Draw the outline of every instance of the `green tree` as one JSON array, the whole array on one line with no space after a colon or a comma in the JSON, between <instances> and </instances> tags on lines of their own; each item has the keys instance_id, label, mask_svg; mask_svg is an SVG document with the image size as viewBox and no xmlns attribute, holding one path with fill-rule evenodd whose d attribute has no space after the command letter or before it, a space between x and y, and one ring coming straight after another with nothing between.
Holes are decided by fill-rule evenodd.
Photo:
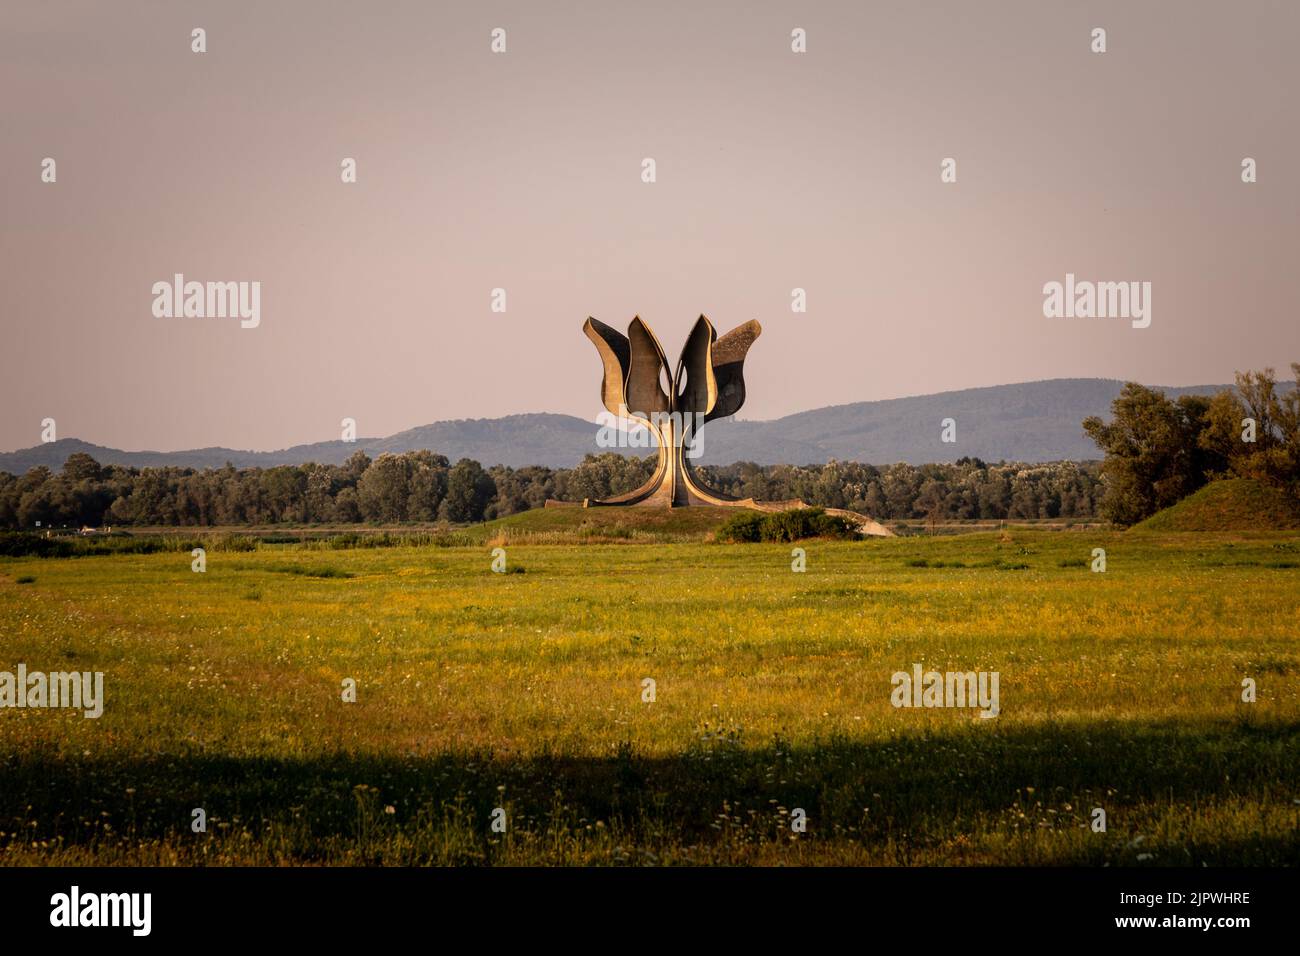
<instances>
[{"instance_id":1,"label":"green tree","mask_svg":"<svg viewBox=\"0 0 1300 956\"><path fill-rule=\"evenodd\" d=\"M64 464L62 471L64 477L73 483L85 480L98 481L102 475L102 469L99 463L89 454L78 452L69 455Z\"/></svg>"},{"instance_id":2,"label":"green tree","mask_svg":"<svg viewBox=\"0 0 1300 956\"><path fill-rule=\"evenodd\" d=\"M1206 482L1197 447L1198 431L1207 409L1193 403L1175 403L1160 392L1130 381L1112 404L1112 422L1106 423L1094 415L1084 420L1083 429L1105 453L1102 474L1105 490L1101 505L1102 516L1118 524L1130 525L1179 500Z\"/></svg>"},{"instance_id":3,"label":"green tree","mask_svg":"<svg viewBox=\"0 0 1300 956\"><path fill-rule=\"evenodd\" d=\"M419 521L432 521L436 519L447 490L449 463L447 457L427 451L420 451L407 454L409 466L409 496L407 508L409 519Z\"/></svg>"},{"instance_id":4,"label":"green tree","mask_svg":"<svg viewBox=\"0 0 1300 956\"><path fill-rule=\"evenodd\" d=\"M390 453L384 453L374 460L361 476L356 487L358 501L363 518L370 521L391 522L403 521L407 519L410 490L407 462L404 457Z\"/></svg>"},{"instance_id":5,"label":"green tree","mask_svg":"<svg viewBox=\"0 0 1300 956\"><path fill-rule=\"evenodd\" d=\"M495 483L478 462L467 458L461 458L448 474L447 492L440 507L440 517L452 522L474 522L483 520L485 510L495 493Z\"/></svg>"}]
</instances>

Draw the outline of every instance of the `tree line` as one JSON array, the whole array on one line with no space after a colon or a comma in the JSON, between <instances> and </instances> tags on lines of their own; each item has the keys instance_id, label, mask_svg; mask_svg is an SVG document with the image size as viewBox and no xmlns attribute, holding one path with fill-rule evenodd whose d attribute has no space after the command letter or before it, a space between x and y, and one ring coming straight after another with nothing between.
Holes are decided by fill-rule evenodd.
<instances>
[{"instance_id":1,"label":"tree line","mask_svg":"<svg viewBox=\"0 0 1300 956\"><path fill-rule=\"evenodd\" d=\"M911 520L1100 518L1122 525L1135 523L1221 477L1250 477L1300 497L1300 388L1279 391L1273 369L1237 374L1236 387L1211 396L1184 395L1174 401L1155 389L1129 382L1112 405L1112 421L1090 416L1081 426L1105 454L1102 462L988 463L967 456L953 463L879 466L833 460L823 465L759 465L749 462L699 468L707 484L734 497L767 500L801 499L810 506L853 510L883 521ZM310 464L244 469L140 468L101 464L85 453L72 454L57 473L41 465L19 476L0 472L0 527L215 526L330 523L480 522L542 506L547 499L570 501L608 497L635 489L650 478L657 456L589 455L574 468L484 466L466 457L453 464L445 456L426 450L371 457L359 450L341 465ZM1291 371L1300 379L1300 362Z\"/></svg>"},{"instance_id":2,"label":"tree line","mask_svg":"<svg viewBox=\"0 0 1300 956\"><path fill-rule=\"evenodd\" d=\"M574 468L496 466L488 469L468 458L454 463L430 450L381 455L374 459L359 450L341 465L304 464L261 468L140 468L101 464L84 452L70 455L58 473L40 465L19 476L0 472L0 527L29 530L36 527L213 526L332 523L476 522L541 507L548 498L569 501L607 497L635 489L651 477L656 456L589 455ZM699 468L709 485L734 496L771 500L800 499L812 506L849 509L883 520L927 519L1094 518L1101 492L1097 463L988 464L976 458L963 458L952 464L874 466L847 461L801 466L743 463Z\"/></svg>"},{"instance_id":3,"label":"tree line","mask_svg":"<svg viewBox=\"0 0 1300 956\"><path fill-rule=\"evenodd\" d=\"M1129 382L1112 405L1112 421L1108 423L1093 415L1082 422L1085 431L1106 454L1101 467L1103 490L1099 511L1104 519L1127 526L1173 504L1213 480L1236 477L1254 479L1300 498L1300 385L1279 392L1274 369L1236 374L1236 388L1223 390L1211 397L1188 395L1172 400L1159 391ZM1300 381L1300 363L1291 363L1292 374Z\"/></svg>"}]
</instances>

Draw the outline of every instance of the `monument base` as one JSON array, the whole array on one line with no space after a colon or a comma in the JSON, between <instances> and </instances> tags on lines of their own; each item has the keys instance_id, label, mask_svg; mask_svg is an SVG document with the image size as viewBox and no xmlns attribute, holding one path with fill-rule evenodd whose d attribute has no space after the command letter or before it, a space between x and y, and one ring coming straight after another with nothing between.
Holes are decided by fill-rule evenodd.
<instances>
[{"instance_id":1,"label":"monument base","mask_svg":"<svg viewBox=\"0 0 1300 956\"><path fill-rule=\"evenodd\" d=\"M693 506L718 507L735 507L769 513L813 507L798 499L778 501L762 501L750 498L722 500L715 502L695 502ZM633 504L627 504L610 500L586 499L580 502L563 501L555 499L547 499L544 503L544 508L586 509L596 507L650 507L671 508L689 506L668 502L640 501ZM824 513L844 518L854 525L860 535L875 537L895 537L894 532L868 516L845 509L823 508Z\"/></svg>"}]
</instances>

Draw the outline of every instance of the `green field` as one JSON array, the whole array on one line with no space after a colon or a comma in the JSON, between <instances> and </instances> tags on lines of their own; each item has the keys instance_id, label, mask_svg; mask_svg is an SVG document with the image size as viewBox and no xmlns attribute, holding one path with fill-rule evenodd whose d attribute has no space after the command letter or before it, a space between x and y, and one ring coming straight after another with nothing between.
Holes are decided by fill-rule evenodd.
<instances>
[{"instance_id":1,"label":"green field","mask_svg":"<svg viewBox=\"0 0 1300 956\"><path fill-rule=\"evenodd\" d=\"M843 542L806 541L807 572L791 571L791 545L714 545L706 519L685 513L651 529L603 514L575 530L573 513L556 509L519 516L438 545L334 548L326 542L260 545L250 552L211 550L205 574L191 572L189 551L62 558L0 558L0 669L104 671L106 704L99 720L57 710L0 709L0 862L11 864L914 864L1255 865L1300 863L1300 534L1176 534L1033 530ZM890 675L916 664L938 670L999 672L1001 715L981 720L973 710L893 708ZM492 573L490 549L502 543L513 574ZM1094 547L1107 549L1106 573L1089 570ZM192 809L206 811L207 832L191 832ZM1106 833L1089 828L1095 807L1107 811ZM343 679L357 680L357 702L342 701ZM1241 701L1245 677L1256 680L1257 702ZM791 831L793 809L806 811L807 832ZM505 833L490 828L494 808L505 809ZM655 701L642 702L642 679L655 680Z\"/></svg>"}]
</instances>

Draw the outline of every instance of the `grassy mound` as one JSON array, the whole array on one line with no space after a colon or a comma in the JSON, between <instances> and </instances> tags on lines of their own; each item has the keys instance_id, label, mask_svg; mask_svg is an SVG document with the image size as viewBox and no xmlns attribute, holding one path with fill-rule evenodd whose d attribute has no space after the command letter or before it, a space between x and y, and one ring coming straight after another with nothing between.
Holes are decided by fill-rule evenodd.
<instances>
[{"instance_id":1,"label":"grassy mound","mask_svg":"<svg viewBox=\"0 0 1300 956\"><path fill-rule=\"evenodd\" d=\"M1231 531L1300 529L1300 503L1290 497L1283 491L1250 479L1229 479L1213 482L1168 508L1133 526L1132 531Z\"/></svg>"}]
</instances>

